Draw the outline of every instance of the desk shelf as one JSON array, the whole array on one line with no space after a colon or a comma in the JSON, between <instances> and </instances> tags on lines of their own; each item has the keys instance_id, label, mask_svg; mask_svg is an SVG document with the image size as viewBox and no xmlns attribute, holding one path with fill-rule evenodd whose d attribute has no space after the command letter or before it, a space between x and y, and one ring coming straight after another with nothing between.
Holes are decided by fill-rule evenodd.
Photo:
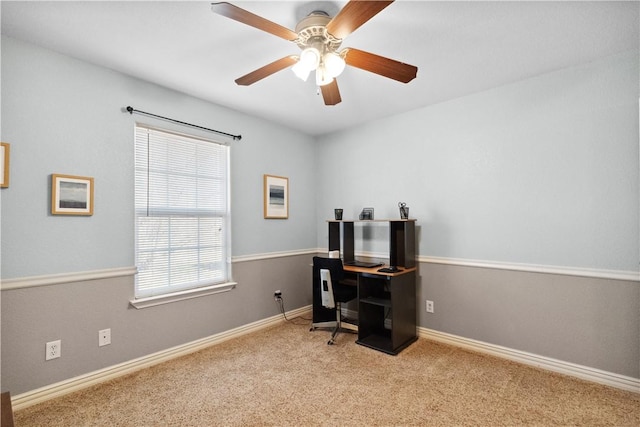
<instances>
[{"instance_id":1,"label":"desk shelf","mask_svg":"<svg viewBox=\"0 0 640 427\"><path fill-rule=\"evenodd\" d=\"M358 301L359 317L358 338L357 343L390 354L395 355L417 339L416 328L416 278L415 269L411 269L402 273L391 276L368 274L361 274L358 279Z\"/></svg>"},{"instance_id":2,"label":"desk shelf","mask_svg":"<svg viewBox=\"0 0 640 427\"><path fill-rule=\"evenodd\" d=\"M370 334L364 338L357 341L358 344L381 351L390 354L394 354L391 344L390 335L390 330L389 333L374 334Z\"/></svg>"},{"instance_id":3,"label":"desk shelf","mask_svg":"<svg viewBox=\"0 0 640 427\"><path fill-rule=\"evenodd\" d=\"M361 340L358 340L357 343L364 346L392 355L397 355L405 348L417 340L417 336L407 340L401 345L397 347L393 347L392 341L391 341L389 336L382 334L383 335L372 334Z\"/></svg>"},{"instance_id":4,"label":"desk shelf","mask_svg":"<svg viewBox=\"0 0 640 427\"><path fill-rule=\"evenodd\" d=\"M368 297L366 298L360 299L360 303L365 304L369 304L386 307L391 308L391 299L378 298L372 297Z\"/></svg>"},{"instance_id":5,"label":"desk shelf","mask_svg":"<svg viewBox=\"0 0 640 427\"><path fill-rule=\"evenodd\" d=\"M383 220L328 220L328 247L329 251L340 250L341 256L345 262L355 260L355 243L354 224L379 223L387 223L389 227L389 265L407 268L411 268L416 266L416 254L415 249L416 245L415 234L416 219L410 219L402 220L400 219L387 219Z\"/></svg>"}]
</instances>

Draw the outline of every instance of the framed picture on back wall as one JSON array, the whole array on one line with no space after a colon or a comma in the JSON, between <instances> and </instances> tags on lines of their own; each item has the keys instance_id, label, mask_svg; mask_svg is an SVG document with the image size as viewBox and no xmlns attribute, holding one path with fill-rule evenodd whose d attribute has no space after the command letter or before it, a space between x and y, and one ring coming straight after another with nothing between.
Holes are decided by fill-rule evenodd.
<instances>
[{"instance_id":1,"label":"framed picture on back wall","mask_svg":"<svg viewBox=\"0 0 640 427\"><path fill-rule=\"evenodd\" d=\"M264 219L287 219L288 217L289 198L288 193L288 178L284 177L269 175L265 174L263 179L264 191Z\"/></svg>"}]
</instances>

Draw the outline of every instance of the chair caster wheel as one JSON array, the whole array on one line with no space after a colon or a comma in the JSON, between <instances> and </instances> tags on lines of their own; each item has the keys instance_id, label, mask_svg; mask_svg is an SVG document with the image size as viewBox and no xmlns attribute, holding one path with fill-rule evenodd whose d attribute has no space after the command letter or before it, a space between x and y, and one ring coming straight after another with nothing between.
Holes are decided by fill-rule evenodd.
<instances>
[{"instance_id":1,"label":"chair caster wheel","mask_svg":"<svg viewBox=\"0 0 640 427\"><path fill-rule=\"evenodd\" d=\"M328 343L328 345L332 345L335 343L332 341L328 341L327 345Z\"/></svg>"}]
</instances>

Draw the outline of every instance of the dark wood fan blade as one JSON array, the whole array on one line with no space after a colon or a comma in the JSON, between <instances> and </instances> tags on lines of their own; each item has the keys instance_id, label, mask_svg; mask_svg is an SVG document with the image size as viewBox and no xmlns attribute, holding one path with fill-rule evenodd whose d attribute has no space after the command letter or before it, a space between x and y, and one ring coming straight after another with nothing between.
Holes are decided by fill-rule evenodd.
<instances>
[{"instance_id":1,"label":"dark wood fan blade","mask_svg":"<svg viewBox=\"0 0 640 427\"><path fill-rule=\"evenodd\" d=\"M212 3L212 11L216 13L266 32L290 41L297 39L298 34L280 25L226 2L220 2L218 3Z\"/></svg>"},{"instance_id":2,"label":"dark wood fan blade","mask_svg":"<svg viewBox=\"0 0 640 427\"><path fill-rule=\"evenodd\" d=\"M330 83L321 87L321 90L323 97L325 105L335 105L341 102L341 98L336 78Z\"/></svg>"},{"instance_id":3,"label":"dark wood fan blade","mask_svg":"<svg viewBox=\"0 0 640 427\"><path fill-rule=\"evenodd\" d=\"M292 55L290 56L284 57L262 67L235 80L238 85L248 86L285 68L291 66L297 62L297 57Z\"/></svg>"},{"instance_id":4,"label":"dark wood fan blade","mask_svg":"<svg viewBox=\"0 0 640 427\"><path fill-rule=\"evenodd\" d=\"M358 68L396 80L405 83L407 83L414 79L417 75L418 68L414 66L374 54L356 49L350 48L346 48L345 64Z\"/></svg>"},{"instance_id":5,"label":"dark wood fan blade","mask_svg":"<svg viewBox=\"0 0 640 427\"><path fill-rule=\"evenodd\" d=\"M393 2L393 0L389 1L370 1L350 0L326 26L327 31L336 38L343 39L369 20Z\"/></svg>"}]
</instances>

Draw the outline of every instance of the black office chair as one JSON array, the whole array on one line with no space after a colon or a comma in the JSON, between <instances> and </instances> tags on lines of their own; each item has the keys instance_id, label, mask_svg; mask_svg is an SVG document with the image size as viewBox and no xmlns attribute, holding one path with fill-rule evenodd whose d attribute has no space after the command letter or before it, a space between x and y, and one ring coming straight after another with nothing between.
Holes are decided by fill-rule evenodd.
<instances>
[{"instance_id":1,"label":"black office chair","mask_svg":"<svg viewBox=\"0 0 640 427\"><path fill-rule=\"evenodd\" d=\"M344 285L340 283L344 275L342 260L339 258L325 258L317 256L313 258L313 266L315 278L320 285L321 300L324 307L331 309L335 309L336 315L336 324L328 344L330 345L334 344L336 335L340 331L347 331L341 327L341 304L352 300L357 297L357 286Z\"/></svg>"}]
</instances>

